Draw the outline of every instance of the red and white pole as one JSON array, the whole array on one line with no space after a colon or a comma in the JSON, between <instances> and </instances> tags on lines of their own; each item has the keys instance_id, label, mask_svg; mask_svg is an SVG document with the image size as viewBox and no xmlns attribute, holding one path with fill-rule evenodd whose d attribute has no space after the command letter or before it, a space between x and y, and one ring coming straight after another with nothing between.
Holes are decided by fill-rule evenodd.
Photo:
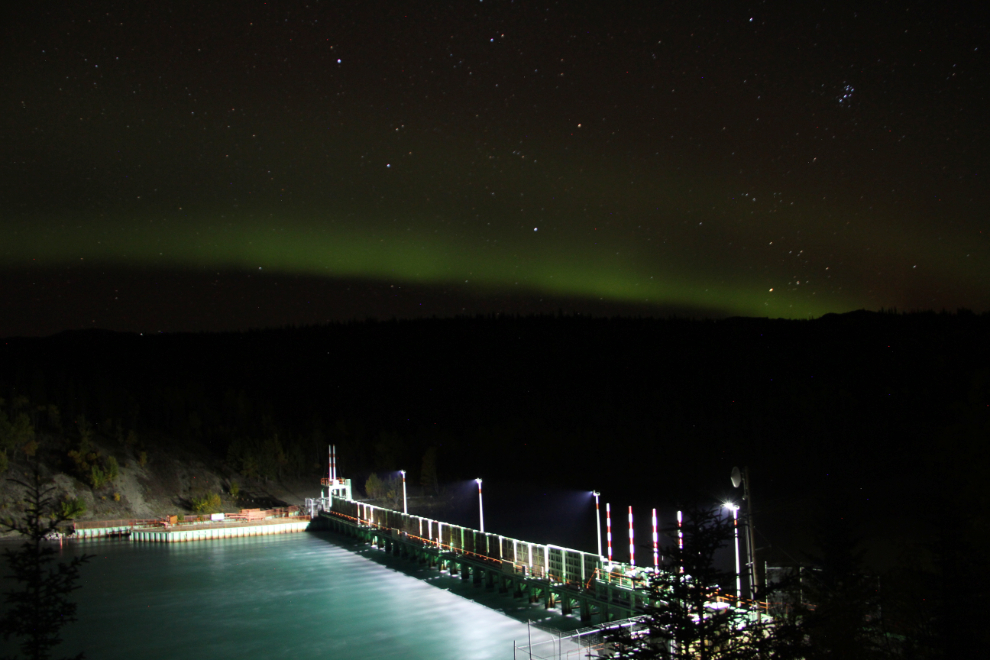
<instances>
[{"instance_id":1,"label":"red and white pole","mask_svg":"<svg viewBox=\"0 0 990 660\"><path fill-rule=\"evenodd\" d=\"M652 509L653 548L653 554L655 570L658 570L659 566L658 537L658 530L656 508Z\"/></svg>"},{"instance_id":2,"label":"red and white pole","mask_svg":"<svg viewBox=\"0 0 990 660\"><path fill-rule=\"evenodd\" d=\"M634 540L633 515L632 506L628 506L629 542L630 565L635 567Z\"/></svg>"},{"instance_id":3,"label":"red and white pole","mask_svg":"<svg viewBox=\"0 0 990 660\"><path fill-rule=\"evenodd\" d=\"M612 544L611 519L610 512L610 505L608 502L606 505L607 531L607 549L609 566L611 567L613 559Z\"/></svg>"}]
</instances>

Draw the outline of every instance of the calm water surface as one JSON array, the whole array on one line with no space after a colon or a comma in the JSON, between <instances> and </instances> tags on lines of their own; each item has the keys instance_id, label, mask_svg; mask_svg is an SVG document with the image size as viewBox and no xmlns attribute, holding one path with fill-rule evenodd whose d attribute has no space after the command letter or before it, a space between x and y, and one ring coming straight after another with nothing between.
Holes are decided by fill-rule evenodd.
<instances>
[{"instance_id":1,"label":"calm water surface","mask_svg":"<svg viewBox=\"0 0 990 660\"><path fill-rule=\"evenodd\" d=\"M509 598L393 557L325 531L183 544L146 544L127 541L94 541L65 545L66 558L81 550L96 556L83 568L82 588L75 593L80 619L66 628L58 657L84 651L91 660L174 658L189 660L225 658L389 658L428 659L513 658L513 640L525 645L528 619L565 630L580 627L578 619L549 613L540 606ZM534 642L548 635L533 630Z\"/></svg>"}]
</instances>

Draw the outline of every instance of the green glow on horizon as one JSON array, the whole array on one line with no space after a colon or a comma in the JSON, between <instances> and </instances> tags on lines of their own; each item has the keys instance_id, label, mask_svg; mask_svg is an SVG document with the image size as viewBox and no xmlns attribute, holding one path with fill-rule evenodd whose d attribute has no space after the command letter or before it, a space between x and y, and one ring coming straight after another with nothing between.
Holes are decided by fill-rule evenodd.
<instances>
[{"instance_id":1,"label":"green glow on horizon","mask_svg":"<svg viewBox=\"0 0 990 660\"><path fill-rule=\"evenodd\" d=\"M499 243L497 247L467 237L457 242L434 235L425 240L420 233L339 228L331 223L315 229L305 224L265 223L254 221L207 228L209 223L184 220L180 223L165 220L136 229L111 230L106 220L89 229L36 230L27 225L13 235L0 259L7 266L39 265L100 264L148 268L239 269L314 276L367 278L380 281L463 287L466 291L553 295L656 306L660 314L664 306L694 308L729 315L806 318L861 308L867 305L854 300L785 291L770 292L767 283L757 278L735 280L725 267L720 275L698 272L682 263L655 264L629 248L616 258L613 251L555 248L554 244Z\"/></svg>"}]
</instances>

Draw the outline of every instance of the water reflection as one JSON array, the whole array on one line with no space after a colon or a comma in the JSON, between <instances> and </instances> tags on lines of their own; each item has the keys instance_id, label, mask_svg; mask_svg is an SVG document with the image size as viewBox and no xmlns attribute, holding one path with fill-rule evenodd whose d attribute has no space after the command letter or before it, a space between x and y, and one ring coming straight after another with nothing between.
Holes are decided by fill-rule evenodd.
<instances>
[{"instance_id":1,"label":"water reflection","mask_svg":"<svg viewBox=\"0 0 990 660\"><path fill-rule=\"evenodd\" d=\"M239 538L183 544L148 544L114 541L66 544L65 555L81 551L96 555L83 571L82 588L76 592L80 621L66 628L60 656L84 650L90 658L181 658L187 660L226 658L405 658L512 658L513 640L525 642L527 618L567 630L580 627L579 619L548 612L539 604L530 604L390 555L327 532ZM534 640L548 637L534 630Z\"/></svg>"}]
</instances>

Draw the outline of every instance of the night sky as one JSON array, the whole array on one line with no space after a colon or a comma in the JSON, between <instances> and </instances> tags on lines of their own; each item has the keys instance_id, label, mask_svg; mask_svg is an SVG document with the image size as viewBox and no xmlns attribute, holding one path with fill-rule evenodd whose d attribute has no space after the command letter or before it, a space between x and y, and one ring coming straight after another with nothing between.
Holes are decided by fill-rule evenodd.
<instances>
[{"instance_id":1,"label":"night sky","mask_svg":"<svg viewBox=\"0 0 990 660\"><path fill-rule=\"evenodd\" d=\"M3 20L0 105L0 336L92 327L139 331L212 330L396 316L553 312L650 315L809 317L858 309L990 309L990 263L987 17L937 3L547 2L309 2L34 3Z\"/></svg>"}]
</instances>

